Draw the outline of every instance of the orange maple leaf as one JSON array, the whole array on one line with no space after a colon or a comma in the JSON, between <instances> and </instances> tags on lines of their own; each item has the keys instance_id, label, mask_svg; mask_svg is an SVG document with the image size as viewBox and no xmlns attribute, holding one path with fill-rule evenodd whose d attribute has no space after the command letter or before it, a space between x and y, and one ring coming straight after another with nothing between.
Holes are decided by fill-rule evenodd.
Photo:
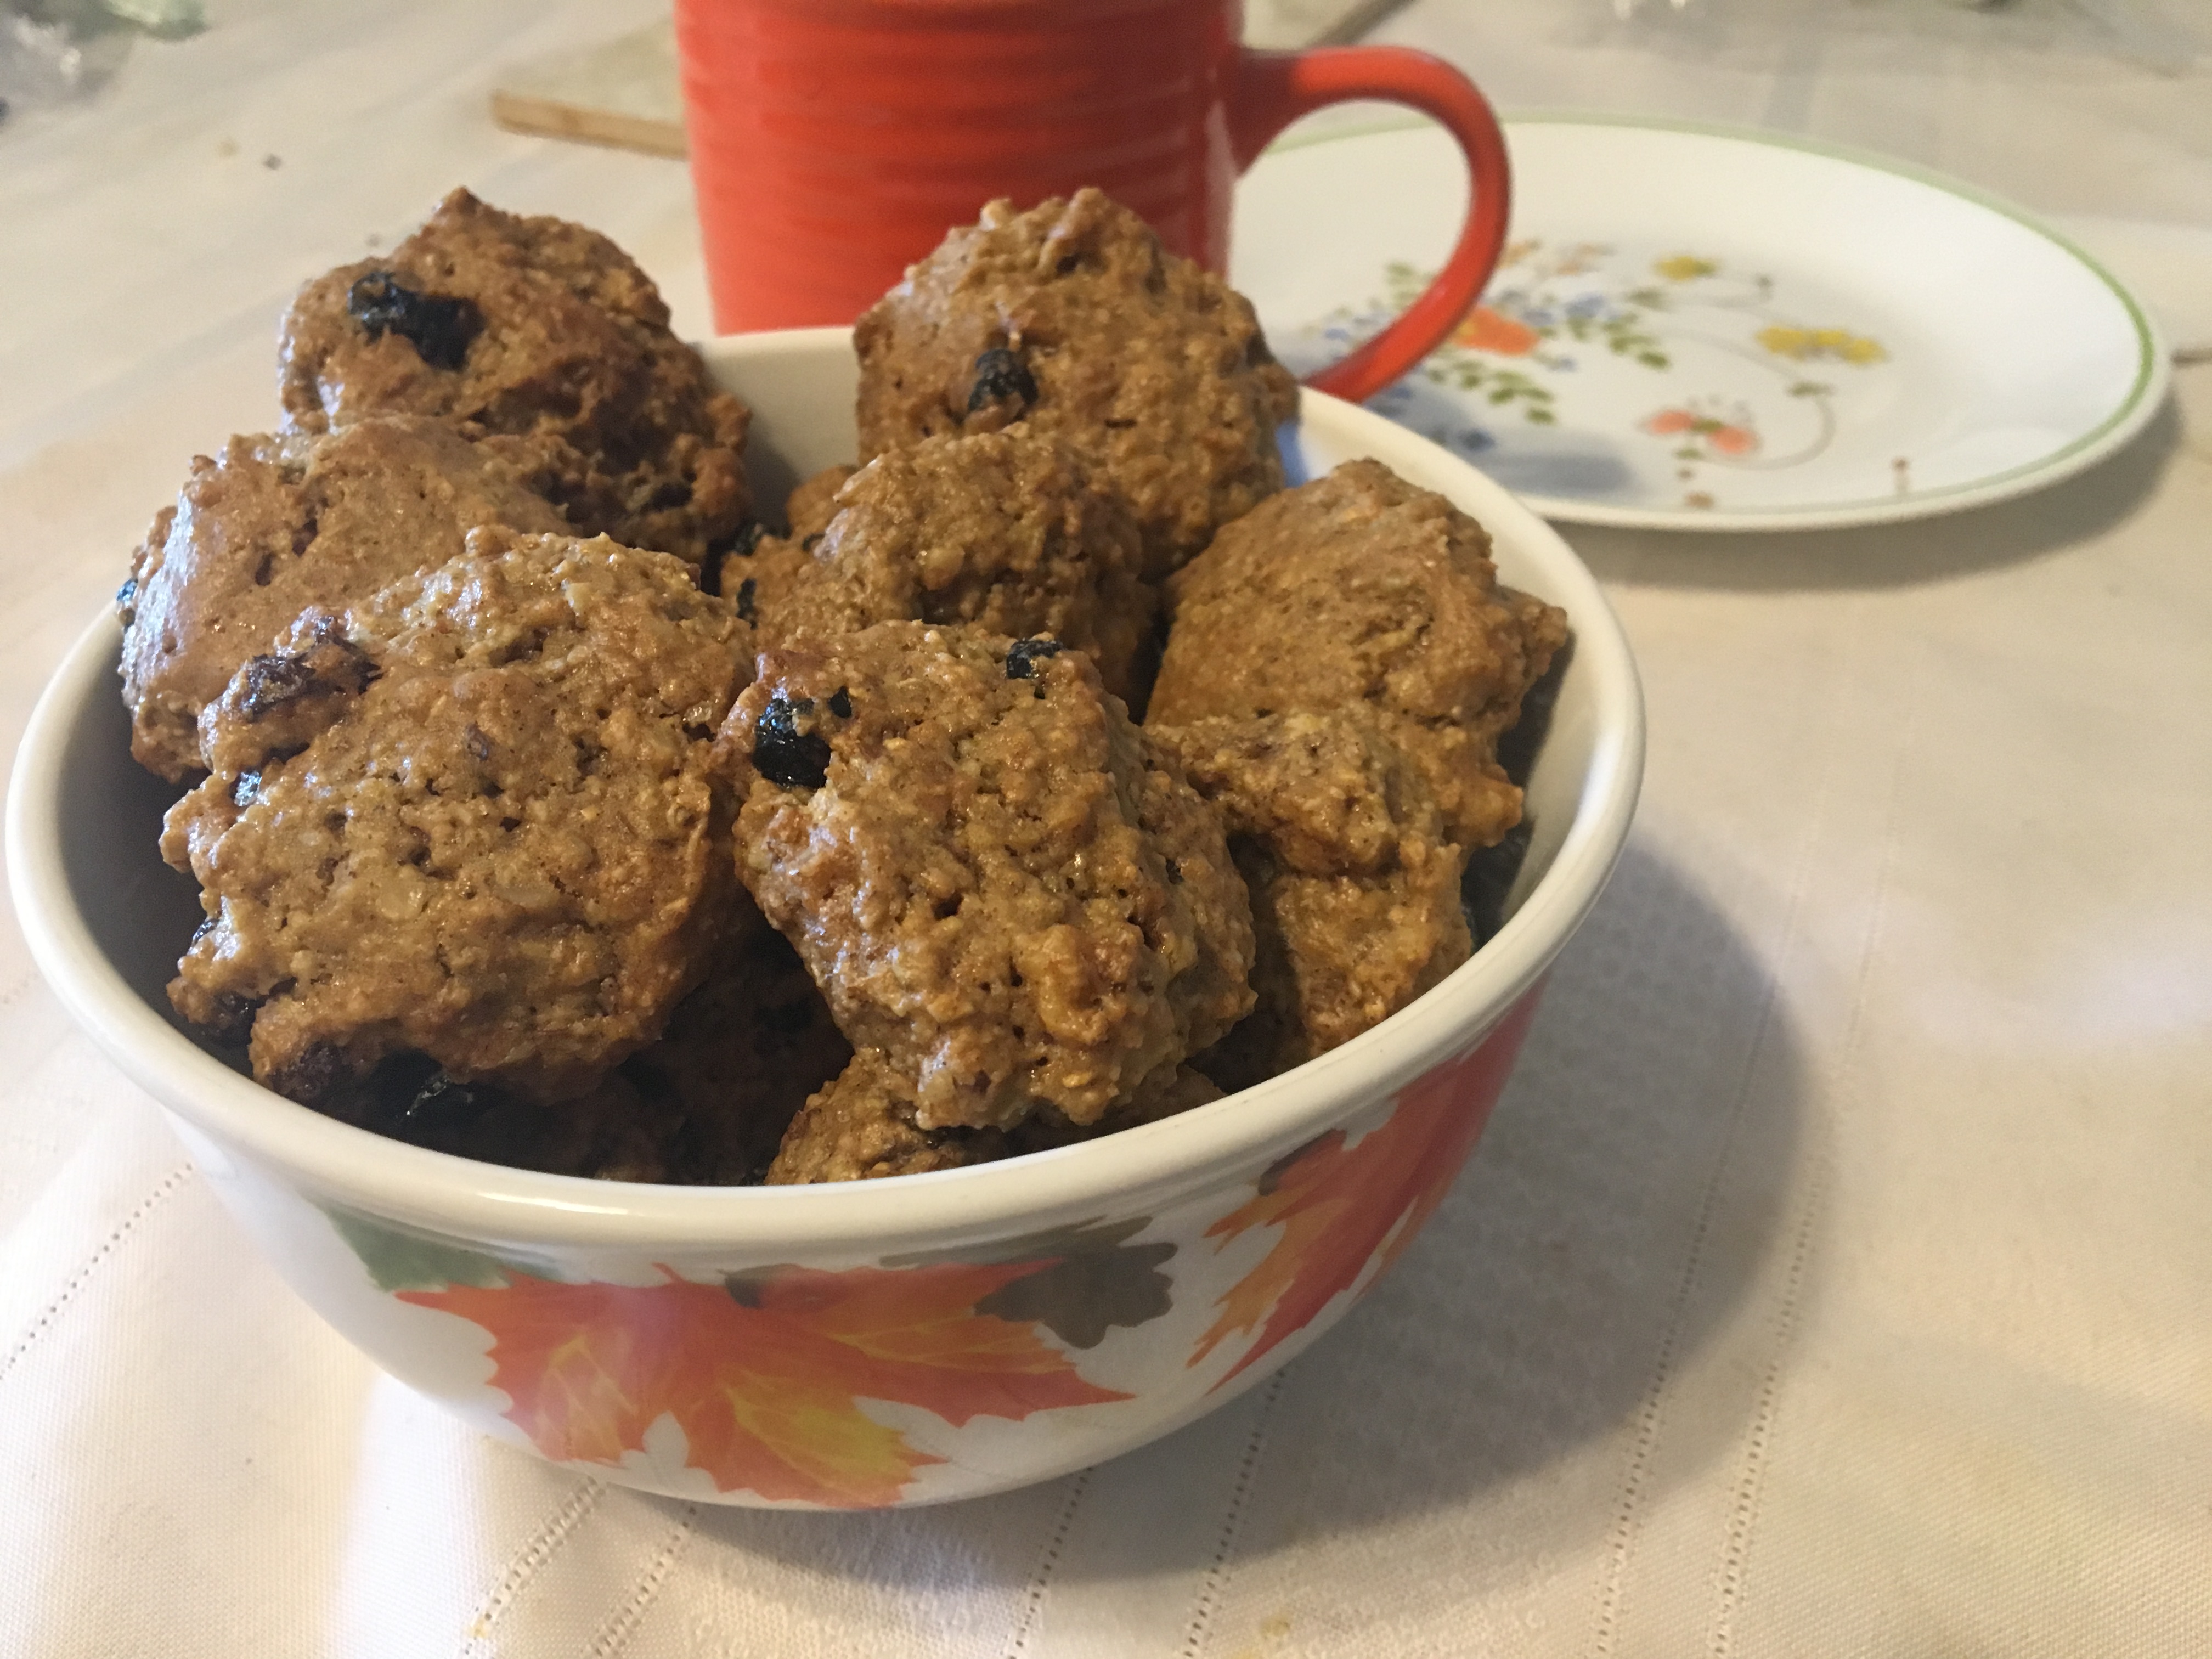
<instances>
[{"instance_id":1,"label":"orange maple leaf","mask_svg":"<svg viewBox=\"0 0 2212 1659\"><path fill-rule=\"evenodd\" d=\"M1220 1299L1217 1316L1186 1364L1195 1366L1230 1336L1260 1329L1257 1340L1213 1386L1219 1388L1307 1323L1339 1294L1353 1287L1380 1248L1377 1275L1393 1263L1444 1197L1487 1119L1534 1012L1538 994L1531 992L1468 1056L1428 1074L1401 1093L1391 1117L1350 1146L1344 1130L1334 1130L1311 1141L1262 1181L1256 1196L1208 1228L1207 1237L1236 1237L1259 1225L1282 1229L1266 1256Z\"/></svg>"},{"instance_id":2,"label":"orange maple leaf","mask_svg":"<svg viewBox=\"0 0 2212 1659\"><path fill-rule=\"evenodd\" d=\"M974 1312L975 1304L1005 1285L1054 1265L1047 1260L987 1266L947 1263L901 1270L862 1267L834 1273L787 1267L727 1286L679 1279L644 1286L556 1282L512 1273L503 1285L402 1291L399 1299L470 1319L492 1334L493 1383L512 1400L506 1413L549 1458L617 1465L664 1413L684 1430L690 1465L703 1469L720 1489L842 1507L874 1507L894 1501L919 1468L940 1462L858 1409L860 1397L918 1406L957 1426L981 1414L1019 1420L1035 1411L1129 1398L1088 1382L1028 1324Z\"/></svg>"}]
</instances>

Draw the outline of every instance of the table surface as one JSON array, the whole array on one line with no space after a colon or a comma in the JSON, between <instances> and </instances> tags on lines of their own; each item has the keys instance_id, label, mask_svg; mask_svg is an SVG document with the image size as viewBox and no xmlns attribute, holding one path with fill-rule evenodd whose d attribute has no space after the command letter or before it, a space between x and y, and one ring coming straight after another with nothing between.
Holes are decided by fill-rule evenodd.
<instances>
[{"instance_id":1,"label":"table surface","mask_svg":"<svg viewBox=\"0 0 2212 1659\"><path fill-rule=\"evenodd\" d=\"M1647 680L1652 739L1646 799L1619 878L1562 961L1523 1064L1465 1177L1391 1279L1281 1379L1156 1448L1030 1492L940 1510L836 1519L718 1511L638 1496L483 1444L374 1370L293 1299L216 1207L148 1102L93 1052L40 981L10 916L0 938L0 1653L1363 1655L1937 1655L2212 1652L2212 364L2184 364L2171 403L2140 442L2088 475L2011 505L1891 530L1733 538L1569 530L1623 616ZM650 21L651 1L216 0L202 37L138 47L99 99L0 125L0 752L10 756L39 689L195 453L274 422L274 323L300 281L395 240L455 181L507 208L574 216L612 234L659 280L685 332L707 327L688 184L681 164L500 133L484 107L500 65ZM2145 4L2027 0L1993 15L1926 3L1650 6L1624 22L1607 0L1417 0L1377 31L1468 67L1505 107L1563 105L1757 124L1893 151L2061 215L2103 215L2183 238L2212 234L2212 56L2189 61ZM2171 3L2166 10L2212 50L2212 9Z\"/></svg>"}]
</instances>

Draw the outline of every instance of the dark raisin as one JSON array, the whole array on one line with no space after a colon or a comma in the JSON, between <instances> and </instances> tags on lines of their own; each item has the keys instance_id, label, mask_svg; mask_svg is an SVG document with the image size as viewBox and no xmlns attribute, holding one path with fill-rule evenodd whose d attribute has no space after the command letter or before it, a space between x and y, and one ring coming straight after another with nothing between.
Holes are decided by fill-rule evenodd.
<instances>
[{"instance_id":1,"label":"dark raisin","mask_svg":"<svg viewBox=\"0 0 2212 1659\"><path fill-rule=\"evenodd\" d=\"M1182 870L1177 861L1170 857L1164 860L1165 872L1168 881L1172 884L1182 884L1183 878Z\"/></svg>"},{"instance_id":2,"label":"dark raisin","mask_svg":"<svg viewBox=\"0 0 2212 1659\"><path fill-rule=\"evenodd\" d=\"M331 690L329 684L320 679L305 658L282 654L266 654L250 659L245 665L246 687L240 710L247 721L257 721L272 710L309 692Z\"/></svg>"},{"instance_id":3,"label":"dark raisin","mask_svg":"<svg viewBox=\"0 0 2212 1659\"><path fill-rule=\"evenodd\" d=\"M1038 395L1036 385L1028 368L1013 351L1002 346L987 349L975 359L974 380L967 406L968 413L975 413L993 404L1011 400L1025 408L1035 402Z\"/></svg>"},{"instance_id":4,"label":"dark raisin","mask_svg":"<svg viewBox=\"0 0 2212 1659\"><path fill-rule=\"evenodd\" d=\"M425 364L447 370L459 369L475 337L483 329L483 313L466 298L420 294L404 286L389 271L372 271L357 279L348 290L348 309L372 339L391 331L410 342Z\"/></svg>"},{"instance_id":5,"label":"dark raisin","mask_svg":"<svg viewBox=\"0 0 2212 1659\"><path fill-rule=\"evenodd\" d=\"M742 557L754 555L759 543L766 533L766 526L756 519L745 522L737 532L732 550Z\"/></svg>"},{"instance_id":6,"label":"dark raisin","mask_svg":"<svg viewBox=\"0 0 2212 1659\"><path fill-rule=\"evenodd\" d=\"M295 556L303 555L319 535L319 513L311 509L301 525L295 529L291 539L291 550Z\"/></svg>"},{"instance_id":7,"label":"dark raisin","mask_svg":"<svg viewBox=\"0 0 2212 1659\"><path fill-rule=\"evenodd\" d=\"M361 647L343 635L337 618L325 617L313 630L317 648L331 647L319 667L308 656L273 653L249 659L243 669L246 684L240 702L240 713L248 722L258 721L273 709L305 696L339 693L357 695L380 675L375 661Z\"/></svg>"},{"instance_id":8,"label":"dark raisin","mask_svg":"<svg viewBox=\"0 0 2212 1659\"><path fill-rule=\"evenodd\" d=\"M328 1042L310 1043L295 1059L272 1069L265 1082L273 1091L302 1104L315 1105L329 1095L348 1072L342 1051Z\"/></svg>"},{"instance_id":9,"label":"dark raisin","mask_svg":"<svg viewBox=\"0 0 2212 1659\"><path fill-rule=\"evenodd\" d=\"M1060 642L1048 637L1032 637L1014 641L1008 648L1006 657L1006 673L1009 679L1033 678L1035 672L1034 665L1039 659L1048 659L1058 654L1066 647Z\"/></svg>"},{"instance_id":10,"label":"dark raisin","mask_svg":"<svg viewBox=\"0 0 2212 1659\"><path fill-rule=\"evenodd\" d=\"M250 770L240 774L234 782L232 792L234 805L240 808L250 807L258 799L262 786L262 773L258 770Z\"/></svg>"},{"instance_id":11,"label":"dark raisin","mask_svg":"<svg viewBox=\"0 0 2212 1659\"><path fill-rule=\"evenodd\" d=\"M799 700L795 703L780 693L772 696L758 720L751 757L755 766L768 780L787 787L816 788L823 786L831 750L826 739L816 733L799 732L795 722L796 714L811 710L811 700Z\"/></svg>"},{"instance_id":12,"label":"dark raisin","mask_svg":"<svg viewBox=\"0 0 2212 1659\"><path fill-rule=\"evenodd\" d=\"M739 618L750 623L756 621L757 579L746 578L740 582L735 599L735 607Z\"/></svg>"},{"instance_id":13,"label":"dark raisin","mask_svg":"<svg viewBox=\"0 0 2212 1659\"><path fill-rule=\"evenodd\" d=\"M465 742L471 755L479 762L487 762L490 757L493 747L491 740L473 723L469 723L465 729Z\"/></svg>"},{"instance_id":14,"label":"dark raisin","mask_svg":"<svg viewBox=\"0 0 2212 1659\"><path fill-rule=\"evenodd\" d=\"M841 719L850 719L854 711L848 688L842 685L827 700L827 706L830 713Z\"/></svg>"},{"instance_id":15,"label":"dark raisin","mask_svg":"<svg viewBox=\"0 0 2212 1659\"><path fill-rule=\"evenodd\" d=\"M115 605L126 627L134 618L134 605L138 586L138 579L133 575L120 586L114 596Z\"/></svg>"}]
</instances>

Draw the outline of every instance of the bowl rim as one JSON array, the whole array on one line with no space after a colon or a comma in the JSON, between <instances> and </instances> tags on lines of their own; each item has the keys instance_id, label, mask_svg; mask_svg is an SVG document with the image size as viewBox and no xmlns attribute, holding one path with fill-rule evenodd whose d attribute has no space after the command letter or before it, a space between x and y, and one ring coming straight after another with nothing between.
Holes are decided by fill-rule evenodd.
<instances>
[{"instance_id":1,"label":"bowl rim","mask_svg":"<svg viewBox=\"0 0 2212 1659\"><path fill-rule=\"evenodd\" d=\"M1645 746L1642 694L1626 635L1594 578L1554 529L1464 461L1370 410L1306 389L1299 416L1357 453L1418 456L1421 472L1453 480L1449 494L1479 516L1495 538L1542 568L1542 597L1567 609L1576 634L1575 672L1589 678L1592 748L1571 824L1547 870L1512 917L1466 963L1408 1007L1329 1054L1226 1100L1087 1143L997 1163L875 1182L746 1188L633 1184L511 1169L417 1147L342 1123L268 1091L206 1054L131 989L70 900L62 805L67 751L95 698L113 696L121 628L108 611L76 639L40 696L19 748L7 805L6 854L15 906L33 957L70 1012L129 1078L222 1151L281 1170L324 1199L439 1232L528 1245L743 1252L879 1250L885 1242L1024 1231L1044 1215L1084 1210L1122 1214L1322 1133L1474 1045L1532 988L1595 902L1620 854L1637 802ZM802 329L726 337L702 348L710 362L798 356L850 337L848 329Z\"/></svg>"}]
</instances>

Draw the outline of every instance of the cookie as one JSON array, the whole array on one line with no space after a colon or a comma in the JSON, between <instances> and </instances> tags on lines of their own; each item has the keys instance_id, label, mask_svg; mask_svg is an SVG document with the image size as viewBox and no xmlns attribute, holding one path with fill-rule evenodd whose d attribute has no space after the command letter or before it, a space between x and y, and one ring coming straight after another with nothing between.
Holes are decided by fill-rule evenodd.
<instances>
[{"instance_id":1,"label":"cookie","mask_svg":"<svg viewBox=\"0 0 2212 1659\"><path fill-rule=\"evenodd\" d=\"M1409 1004L1469 957L1473 945L1459 890L1467 854L1449 842L1422 772L1384 734L1381 723L1357 706L1333 714L1294 714L1147 728L1147 736L1175 754L1194 788L1222 816L1234 861L1248 884L1255 927L1255 1012L1198 1061L1225 1088L1244 1089L1346 1042Z\"/></svg>"},{"instance_id":2,"label":"cookie","mask_svg":"<svg viewBox=\"0 0 2212 1659\"><path fill-rule=\"evenodd\" d=\"M532 465L534 485L555 501L575 530L674 554L696 566L719 552L747 518L750 501L741 458L750 414L741 402L714 387L698 356L668 330L669 311L649 278L605 236L554 217L509 216L459 189L390 254L343 266L307 283L292 303L281 334L280 392L289 428L315 434L381 414L415 414L447 421L470 440L503 436Z\"/></svg>"},{"instance_id":3,"label":"cookie","mask_svg":"<svg viewBox=\"0 0 2212 1659\"><path fill-rule=\"evenodd\" d=\"M510 1167L592 1178L692 1185L754 1185L763 1178L789 1125L809 1096L836 1078L852 1057L811 981L788 945L739 894L732 921L717 946L706 980L673 1010L663 1035L581 1092L549 1104L489 1082L461 1082L419 1051L394 1051L362 1074L345 1074L314 1103L326 1115L412 1145Z\"/></svg>"},{"instance_id":4,"label":"cookie","mask_svg":"<svg viewBox=\"0 0 2212 1659\"><path fill-rule=\"evenodd\" d=\"M855 325L854 345L860 361L860 442L864 459L940 434L999 430L1019 422L1065 444L1129 506L1144 540L1146 577L1155 580L1194 556L1220 528L1283 487L1276 429L1297 412L1297 384L1272 357L1249 303L1194 262L1167 253L1139 217L1092 188L1018 214L1004 200L989 204L977 226L955 230Z\"/></svg>"},{"instance_id":5,"label":"cookie","mask_svg":"<svg viewBox=\"0 0 2212 1659\"><path fill-rule=\"evenodd\" d=\"M1563 611L1498 585L1486 532L1443 496L1410 485L1377 461L1360 460L1271 500L1223 531L1205 553L1167 584L1170 635L1147 714L1148 723L1176 726L1213 717L1246 719L1294 711L1322 714L1364 704L1423 772L1451 840L1467 848L1493 845L1520 819L1521 793L1496 760L1497 740L1517 720L1522 699L1568 637Z\"/></svg>"},{"instance_id":6,"label":"cookie","mask_svg":"<svg viewBox=\"0 0 2212 1659\"><path fill-rule=\"evenodd\" d=\"M926 1130L917 1124L918 1103L914 1080L877 1050L860 1050L842 1073L808 1100L793 1121L766 1176L767 1184L803 1184L885 1177L963 1167L1005 1157L1010 1150L1006 1134L997 1128L948 1127Z\"/></svg>"},{"instance_id":7,"label":"cookie","mask_svg":"<svg viewBox=\"0 0 2212 1659\"><path fill-rule=\"evenodd\" d=\"M884 620L969 624L1009 637L1046 636L1091 654L1109 691L1140 708L1152 665L1156 595L1137 577L1141 556L1135 526L1116 496L1095 487L1073 456L1052 440L1017 427L1009 432L935 438L880 456L845 483L835 496L835 511L795 578L757 592L754 613L767 635L850 632Z\"/></svg>"},{"instance_id":8,"label":"cookie","mask_svg":"<svg viewBox=\"0 0 2212 1659\"><path fill-rule=\"evenodd\" d=\"M337 608L460 552L468 529L496 525L526 532L562 532L561 514L527 487L525 470L493 447L471 445L444 423L416 416L375 417L319 439L302 435L234 437L218 459L198 457L175 507L165 510L136 555L118 606L125 627L120 667L125 702L132 710L132 753L143 765L174 782L201 769L198 717L249 658L264 652L303 611Z\"/></svg>"},{"instance_id":9,"label":"cookie","mask_svg":"<svg viewBox=\"0 0 2212 1659\"><path fill-rule=\"evenodd\" d=\"M860 469L854 465L841 464L826 468L796 484L786 501L785 517L789 538L800 542L826 529L837 509L837 498L845 485Z\"/></svg>"},{"instance_id":10,"label":"cookie","mask_svg":"<svg viewBox=\"0 0 2212 1659\"><path fill-rule=\"evenodd\" d=\"M757 623L781 612L790 595L811 570L814 551L835 513L835 500L839 490L858 469L842 465L823 470L796 485L787 501L787 531L779 536L757 521L748 525L720 561L717 587L744 623Z\"/></svg>"},{"instance_id":11,"label":"cookie","mask_svg":"<svg viewBox=\"0 0 2212 1659\"><path fill-rule=\"evenodd\" d=\"M768 1184L801 1184L876 1178L962 1167L1066 1145L1161 1119L1222 1097L1220 1089L1195 1071L1182 1066L1145 1084L1137 1098L1091 1126L1075 1126L1047 1107L1011 1129L921 1128L914 1082L876 1051L862 1051L837 1079L811 1097L792 1123L767 1176Z\"/></svg>"},{"instance_id":12,"label":"cookie","mask_svg":"<svg viewBox=\"0 0 2212 1659\"><path fill-rule=\"evenodd\" d=\"M798 947L848 1040L913 1080L918 1127L1007 1128L1042 1103L1085 1125L1132 1099L1146 1076L1215 1040L1249 1008L1250 914L1217 820L1171 767L1152 757L1087 658L1048 641L1012 641L964 629L891 622L841 636L801 635L762 652L758 678L733 708L716 753L738 793L738 872L770 921Z\"/></svg>"},{"instance_id":13,"label":"cookie","mask_svg":"<svg viewBox=\"0 0 2212 1659\"><path fill-rule=\"evenodd\" d=\"M179 1013L205 1027L249 1027L252 1071L267 1085L311 1105L397 1052L419 1053L459 1083L492 1083L539 1102L585 1092L617 1062L653 1040L704 973L728 911L727 795L709 777L709 741L740 683L738 623L675 557L595 541L476 530L462 554L338 612L308 612L270 652L249 660L202 716L202 748L213 773L168 816L163 854L198 878L208 918L169 988Z\"/></svg>"}]
</instances>

